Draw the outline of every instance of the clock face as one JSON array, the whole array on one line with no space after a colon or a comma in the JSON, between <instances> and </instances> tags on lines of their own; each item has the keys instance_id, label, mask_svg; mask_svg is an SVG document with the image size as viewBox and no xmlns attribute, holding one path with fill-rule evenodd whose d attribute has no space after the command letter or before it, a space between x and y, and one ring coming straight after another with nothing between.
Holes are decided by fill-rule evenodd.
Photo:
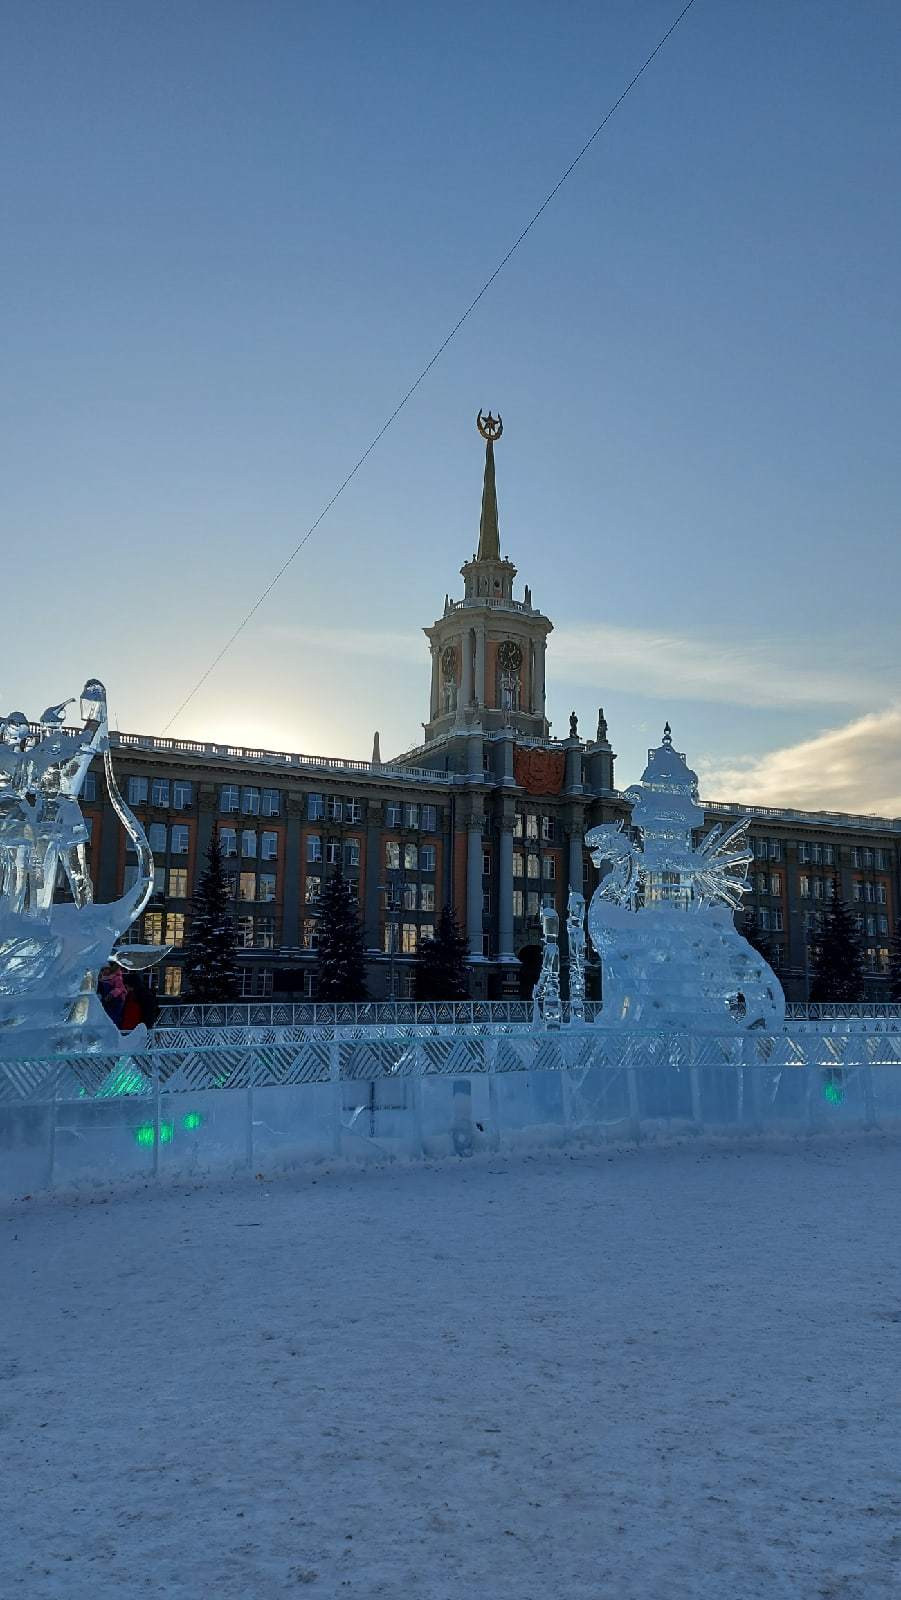
<instances>
[{"instance_id":1,"label":"clock face","mask_svg":"<svg viewBox=\"0 0 901 1600\"><path fill-rule=\"evenodd\" d=\"M455 647L451 645L444 648L442 656L442 670L444 676L449 678L456 676L456 665L457 659Z\"/></svg>"},{"instance_id":2,"label":"clock face","mask_svg":"<svg viewBox=\"0 0 901 1600\"><path fill-rule=\"evenodd\" d=\"M518 672L522 662L522 652L518 644L508 640L501 644L498 651L498 659L501 669L508 672Z\"/></svg>"}]
</instances>

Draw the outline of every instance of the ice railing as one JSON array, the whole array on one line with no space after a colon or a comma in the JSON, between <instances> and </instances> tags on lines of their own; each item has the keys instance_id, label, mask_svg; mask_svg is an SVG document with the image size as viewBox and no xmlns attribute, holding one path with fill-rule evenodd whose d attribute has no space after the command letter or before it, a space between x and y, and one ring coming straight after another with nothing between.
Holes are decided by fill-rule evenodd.
<instances>
[{"instance_id":1,"label":"ice railing","mask_svg":"<svg viewBox=\"0 0 901 1600\"><path fill-rule=\"evenodd\" d=\"M232 1002L213 1005L162 1003L156 1023L156 1031L174 1028L333 1026L338 1025L426 1025L463 1026L531 1023L533 1015L532 1000L436 1002L390 1001L332 1004L309 1002ZM786 1003L786 1020L815 1021L882 1019L901 1022L901 1004L874 1002L855 1004ZM585 1005L585 1020L592 1023L602 1019L602 1003L589 1001ZM569 1022L569 1003L563 1002L564 1022Z\"/></svg>"}]
</instances>

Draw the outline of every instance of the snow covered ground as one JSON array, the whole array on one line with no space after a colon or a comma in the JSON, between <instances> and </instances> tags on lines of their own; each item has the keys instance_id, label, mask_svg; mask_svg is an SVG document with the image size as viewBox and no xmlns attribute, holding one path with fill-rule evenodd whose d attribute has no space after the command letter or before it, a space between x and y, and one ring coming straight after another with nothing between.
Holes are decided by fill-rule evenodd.
<instances>
[{"instance_id":1,"label":"snow covered ground","mask_svg":"<svg viewBox=\"0 0 901 1600\"><path fill-rule=\"evenodd\" d=\"M883 1600L901 1587L901 1284L898 1271L901 1144L872 1135L775 1147L551 1153L358 1172L339 1171L77 1202L51 1198L16 1204L0 1224L0 1450L2 1458L0 1588L3 1596L81 1600L160 1595L170 1600L260 1600L294 1594L420 1600Z\"/></svg>"}]
</instances>

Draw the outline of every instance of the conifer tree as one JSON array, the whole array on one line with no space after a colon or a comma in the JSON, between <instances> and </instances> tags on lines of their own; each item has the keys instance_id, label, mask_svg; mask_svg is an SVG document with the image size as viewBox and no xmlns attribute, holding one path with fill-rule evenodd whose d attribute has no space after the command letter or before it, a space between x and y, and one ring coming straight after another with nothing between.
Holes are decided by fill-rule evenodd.
<instances>
[{"instance_id":1,"label":"conifer tree","mask_svg":"<svg viewBox=\"0 0 901 1600\"><path fill-rule=\"evenodd\" d=\"M862 955L851 912L839 896L839 883L835 880L831 902L820 916L817 934L817 948L812 966L811 1001L855 1003L862 999L864 992L864 972Z\"/></svg>"},{"instance_id":2,"label":"conifer tree","mask_svg":"<svg viewBox=\"0 0 901 1600\"><path fill-rule=\"evenodd\" d=\"M901 1004L901 924L897 924L890 948L890 959L888 997L890 1003Z\"/></svg>"},{"instance_id":3,"label":"conifer tree","mask_svg":"<svg viewBox=\"0 0 901 1600\"><path fill-rule=\"evenodd\" d=\"M185 950L185 968L188 992L191 998L203 1003L214 1003L233 1000L237 989L237 974L235 954L235 930L218 831L214 828L207 854L207 862L192 902L191 918Z\"/></svg>"},{"instance_id":4,"label":"conifer tree","mask_svg":"<svg viewBox=\"0 0 901 1600\"><path fill-rule=\"evenodd\" d=\"M416 982L416 998L420 1001L451 1001L469 999L469 971L466 963L467 944L457 925L449 906L445 905L440 914L434 938L421 941L418 950L415 976Z\"/></svg>"},{"instance_id":5,"label":"conifer tree","mask_svg":"<svg viewBox=\"0 0 901 1600\"><path fill-rule=\"evenodd\" d=\"M339 871L326 881L321 897L318 924L317 1000L321 1002L355 1002L367 999L363 934L356 903L352 896L350 885Z\"/></svg>"}]
</instances>

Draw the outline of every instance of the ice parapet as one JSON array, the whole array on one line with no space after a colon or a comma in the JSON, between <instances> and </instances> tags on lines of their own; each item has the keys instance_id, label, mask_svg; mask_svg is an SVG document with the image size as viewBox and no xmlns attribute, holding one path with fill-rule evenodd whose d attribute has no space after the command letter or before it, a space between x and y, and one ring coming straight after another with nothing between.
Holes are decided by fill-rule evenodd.
<instances>
[{"instance_id":1,"label":"ice parapet","mask_svg":"<svg viewBox=\"0 0 901 1600\"><path fill-rule=\"evenodd\" d=\"M144 830L118 793L110 756L106 695L102 683L89 679L80 697L81 729L64 727L68 701L49 707L35 725L18 712L0 719L0 1055L49 1055L61 1050L122 1050L122 1036L104 1012L95 991L97 972L109 959L114 945L143 910L153 886L153 860ZM87 855L88 830L81 812L80 797L89 767L96 756L102 756L111 802L132 842L138 865L136 882L117 902L95 905ZM70 891L69 903L53 898L60 883ZM132 965L147 964L136 951ZM136 1029L130 1047L141 1046ZM148 958L158 959L163 950L153 951Z\"/></svg>"},{"instance_id":2,"label":"ice parapet","mask_svg":"<svg viewBox=\"0 0 901 1600\"><path fill-rule=\"evenodd\" d=\"M728 1028L782 1030L785 1002L780 983L766 961L736 930L732 916L745 891L752 854L747 841L747 817L724 831L719 825L697 840L705 818L697 796L697 777L674 747L668 723L660 747L651 751L641 782L626 792L633 805L631 828L603 825L589 831L585 838L596 866L606 870L588 908L588 931L603 968L603 1025L721 1031Z\"/></svg>"}]
</instances>

